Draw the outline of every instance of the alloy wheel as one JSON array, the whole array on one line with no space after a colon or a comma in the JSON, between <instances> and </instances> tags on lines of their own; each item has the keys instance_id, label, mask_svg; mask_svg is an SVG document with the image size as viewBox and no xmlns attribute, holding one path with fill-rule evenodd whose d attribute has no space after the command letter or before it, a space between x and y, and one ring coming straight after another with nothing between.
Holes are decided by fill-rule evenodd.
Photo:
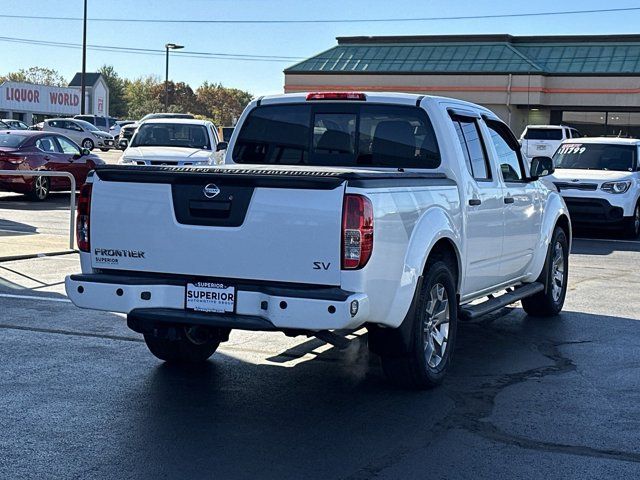
<instances>
[{"instance_id":1,"label":"alloy wheel","mask_svg":"<svg viewBox=\"0 0 640 480\"><path fill-rule=\"evenodd\" d=\"M35 184L34 188L36 196L39 200L44 200L48 195L49 191L49 187L47 178L39 176L35 180Z\"/></svg>"},{"instance_id":2,"label":"alloy wheel","mask_svg":"<svg viewBox=\"0 0 640 480\"><path fill-rule=\"evenodd\" d=\"M430 289L426 310L426 314L423 326L424 352L427 363L431 368L437 368L442 362L445 356L449 337L449 331L450 309L448 296L445 288L441 283L437 283Z\"/></svg>"},{"instance_id":3,"label":"alloy wheel","mask_svg":"<svg viewBox=\"0 0 640 480\"><path fill-rule=\"evenodd\" d=\"M565 264L564 251L561 242L555 242L552 264L552 276L551 280L552 296L555 302L558 302L562 294L565 277L564 273L565 271Z\"/></svg>"}]
</instances>

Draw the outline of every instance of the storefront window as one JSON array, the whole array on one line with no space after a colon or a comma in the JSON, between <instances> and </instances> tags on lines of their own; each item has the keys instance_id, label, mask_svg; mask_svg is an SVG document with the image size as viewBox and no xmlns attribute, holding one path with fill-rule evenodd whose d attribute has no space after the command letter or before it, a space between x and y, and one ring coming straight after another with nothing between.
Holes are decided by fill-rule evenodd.
<instances>
[{"instance_id":1,"label":"storefront window","mask_svg":"<svg viewBox=\"0 0 640 480\"><path fill-rule=\"evenodd\" d=\"M565 111L562 114L562 124L570 126L579 130L580 134L586 136L640 137L640 113L632 112L587 112Z\"/></svg>"}]
</instances>

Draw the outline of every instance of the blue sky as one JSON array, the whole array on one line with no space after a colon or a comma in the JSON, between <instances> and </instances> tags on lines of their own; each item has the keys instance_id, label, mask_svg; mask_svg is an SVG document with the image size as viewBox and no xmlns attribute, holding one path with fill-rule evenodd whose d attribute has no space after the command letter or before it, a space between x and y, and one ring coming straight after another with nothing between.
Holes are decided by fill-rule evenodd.
<instances>
[{"instance_id":1,"label":"blue sky","mask_svg":"<svg viewBox=\"0 0 640 480\"><path fill-rule=\"evenodd\" d=\"M568 16L398 23L284 25L280 24L240 25L88 23L88 44L158 49L168 42L183 44L189 51L288 56L304 58L333 47L336 36L483 33L507 33L515 35L554 34L598 34L637 33L640 16L638 12L585 14ZM467 0L319 0L111 0L105 1L89 0L89 17L118 17L172 19L327 19L456 16L608 8L638 7L640 2L627 0L604 3L600 0L539 0L535 2ZM247 90L256 95L282 92L284 80L282 69L296 62L263 62L172 57L170 76L174 81L185 81L196 87L205 81L214 82ZM81 66L81 50L4 42L0 40L0 74L37 65L54 68L69 80ZM82 22L33 20L0 18L0 36L72 43L82 43ZM93 51L88 50L87 69L92 72L102 64L111 64L122 76L132 78L152 74L164 77L164 56ZM82 0L0 0L0 14L81 17Z\"/></svg>"}]
</instances>

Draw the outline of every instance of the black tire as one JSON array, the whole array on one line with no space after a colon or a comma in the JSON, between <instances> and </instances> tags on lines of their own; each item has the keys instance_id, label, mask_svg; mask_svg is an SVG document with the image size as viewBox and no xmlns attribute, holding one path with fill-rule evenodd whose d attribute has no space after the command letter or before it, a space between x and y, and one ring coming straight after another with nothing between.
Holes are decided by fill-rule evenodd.
<instances>
[{"instance_id":1,"label":"black tire","mask_svg":"<svg viewBox=\"0 0 640 480\"><path fill-rule=\"evenodd\" d=\"M94 143L91 139L88 138L83 140L81 146L91 151L95 148L95 144Z\"/></svg>"},{"instance_id":2,"label":"black tire","mask_svg":"<svg viewBox=\"0 0 640 480\"><path fill-rule=\"evenodd\" d=\"M561 228L556 226L550 243L544 268L538 280L545 285L545 290L525 299L521 301L523 308L528 315L540 317L545 317L557 315L562 309L566 295L568 282L569 262L568 241L566 232ZM561 264L558 263L559 260L557 255L562 254ZM554 278L561 274L562 278Z\"/></svg>"},{"instance_id":3,"label":"black tire","mask_svg":"<svg viewBox=\"0 0 640 480\"><path fill-rule=\"evenodd\" d=\"M148 333L144 334L144 340L150 352L158 358L168 363L174 363L178 364L189 363L199 363L208 360L218 348L220 341L216 339L206 336L202 338L194 338L186 332L190 330L186 328L180 338L176 339L171 339L164 335L155 335Z\"/></svg>"},{"instance_id":4,"label":"black tire","mask_svg":"<svg viewBox=\"0 0 640 480\"><path fill-rule=\"evenodd\" d=\"M455 277L449 264L441 259L436 259L427 263L426 272L414 311L411 328L411 339L409 351L402 355L392 354L381 356L383 370L387 378L393 383L404 388L423 390L439 385L445 376L451 363L456 338L458 306L457 302ZM435 341L435 327L439 327L438 331L441 336L444 324L448 325L444 343ZM436 300L441 300L440 292L446 294L447 305L441 311L442 301L438 304L434 299L434 290ZM441 321L445 318L434 314L446 311L449 322Z\"/></svg>"},{"instance_id":5,"label":"black tire","mask_svg":"<svg viewBox=\"0 0 640 480\"><path fill-rule=\"evenodd\" d=\"M31 190L28 194L28 198L34 201L39 201L37 202L45 201L49 196L51 189L50 177L40 176L39 177L35 177L32 185Z\"/></svg>"},{"instance_id":6,"label":"black tire","mask_svg":"<svg viewBox=\"0 0 640 480\"><path fill-rule=\"evenodd\" d=\"M624 232L625 237L632 239L637 239L640 234L640 201L635 205L634 213L632 217L626 220L623 226Z\"/></svg>"},{"instance_id":7,"label":"black tire","mask_svg":"<svg viewBox=\"0 0 640 480\"><path fill-rule=\"evenodd\" d=\"M107 148L101 148L99 149L103 152L107 152L110 150Z\"/></svg>"}]
</instances>

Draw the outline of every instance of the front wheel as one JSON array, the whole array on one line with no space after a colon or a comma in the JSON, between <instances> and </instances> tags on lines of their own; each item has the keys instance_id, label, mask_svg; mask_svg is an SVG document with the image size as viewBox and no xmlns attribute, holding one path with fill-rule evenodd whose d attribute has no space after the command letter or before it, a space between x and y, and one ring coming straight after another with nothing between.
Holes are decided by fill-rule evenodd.
<instances>
[{"instance_id":1,"label":"front wheel","mask_svg":"<svg viewBox=\"0 0 640 480\"><path fill-rule=\"evenodd\" d=\"M567 236L564 230L557 226L554 231L548 251L544 269L538 281L544 283L545 287L543 291L536 294L521 301L523 308L528 315L543 317L557 315L562 309L566 296L568 281L568 262L569 248Z\"/></svg>"},{"instance_id":2,"label":"front wheel","mask_svg":"<svg viewBox=\"0 0 640 480\"><path fill-rule=\"evenodd\" d=\"M82 147L89 150L93 150L95 146L93 141L90 139L88 138L82 141Z\"/></svg>"},{"instance_id":3,"label":"front wheel","mask_svg":"<svg viewBox=\"0 0 640 480\"><path fill-rule=\"evenodd\" d=\"M427 265L426 273L416 305L411 332L411 345L408 352L402 355L382 355L382 367L387 378L401 387L415 389L425 389L433 387L441 383L451 363L456 336L457 322L457 307L455 279L450 265L443 260L434 260Z\"/></svg>"},{"instance_id":4,"label":"front wheel","mask_svg":"<svg viewBox=\"0 0 640 480\"><path fill-rule=\"evenodd\" d=\"M203 362L210 358L217 349L221 341L211 336L207 329L196 327L185 327L180 337L176 339L170 338L162 332L158 335L150 333L144 333L144 339L146 344L151 353L158 358L168 363L198 363Z\"/></svg>"},{"instance_id":5,"label":"front wheel","mask_svg":"<svg viewBox=\"0 0 640 480\"><path fill-rule=\"evenodd\" d=\"M49 196L50 192L50 177L39 176L34 179L31 190L28 195L30 199L37 201L42 201L46 200Z\"/></svg>"},{"instance_id":6,"label":"front wheel","mask_svg":"<svg viewBox=\"0 0 640 480\"><path fill-rule=\"evenodd\" d=\"M640 200L635 207L633 216L629 219L625 220L624 231L625 235L631 239L636 239L640 234Z\"/></svg>"},{"instance_id":7,"label":"front wheel","mask_svg":"<svg viewBox=\"0 0 640 480\"><path fill-rule=\"evenodd\" d=\"M107 148L101 148L99 149L103 152L107 152L110 150Z\"/></svg>"}]
</instances>

